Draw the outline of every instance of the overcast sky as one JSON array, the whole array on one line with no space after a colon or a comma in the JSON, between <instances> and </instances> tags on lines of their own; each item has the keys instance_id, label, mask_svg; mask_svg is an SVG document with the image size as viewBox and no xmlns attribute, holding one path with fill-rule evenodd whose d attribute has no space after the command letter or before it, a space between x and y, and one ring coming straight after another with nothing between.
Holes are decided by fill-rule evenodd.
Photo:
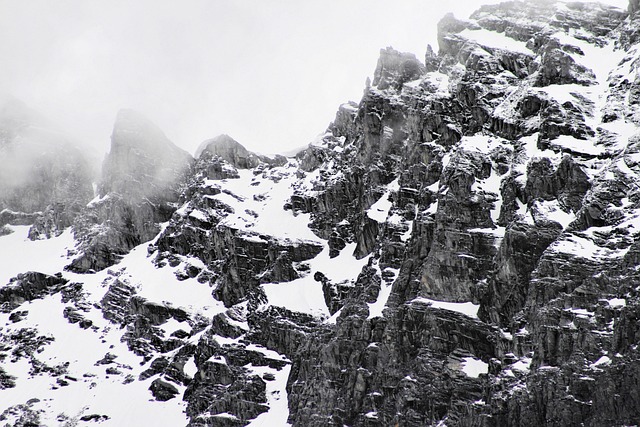
<instances>
[{"instance_id":1,"label":"overcast sky","mask_svg":"<svg viewBox=\"0 0 640 427\"><path fill-rule=\"evenodd\" d=\"M252 150L268 153L284 151L307 144L330 123L339 104L349 100L360 101L366 77L373 75L380 48L388 46L414 53L422 60L429 42L437 52L436 23L446 12L451 11L458 17L465 18L480 5L499 1L367 0L246 0L242 1L202 0L0 0L0 92L12 94L48 117L66 131L95 146L97 151L107 152L114 117L120 108L135 108L157 123L175 143L192 153L201 141L225 132ZM608 0L625 8L627 0Z\"/></svg>"}]
</instances>

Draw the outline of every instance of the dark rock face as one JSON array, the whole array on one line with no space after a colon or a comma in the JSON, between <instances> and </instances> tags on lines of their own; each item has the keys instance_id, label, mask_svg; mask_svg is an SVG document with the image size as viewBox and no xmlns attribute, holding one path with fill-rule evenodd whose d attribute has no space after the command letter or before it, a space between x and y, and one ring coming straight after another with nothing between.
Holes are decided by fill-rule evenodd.
<instances>
[{"instance_id":1,"label":"dark rock face","mask_svg":"<svg viewBox=\"0 0 640 427\"><path fill-rule=\"evenodd\" d=\"M111 150L104 162L102 176L98 189L99 198L87 206L83 213L74 223L75 236L80 242L80 256L71 263L68 269L79 272L96 271L114 264L134 247L155 237L160 230L159 223L166 222L177 208L176 204L190 168L192 159L190 155L177 147L153 124L136 112L129 110L123 110L118 113L112 136Z\"/></svg>"},{"instance_id":2,"label":"dark rock face","mask_svg":"<svg viewBox=\"0 0 640 427\"><path fill-rule=\"evenodd\" d=\"M235 168L248 169L256 167L260 162L258 156L250 152L243 146L227 135L221 135L217 137L203 142L196 155L198 158L205 151L212 155L217 156L229 163Z\"/></svg>"},{"instance_id":3,"label":"dark rock face","mask_svg":"<svg viewBox=\"0 0 640 427\"><path fill-rule=\"evenodd\" d=\"M535 84L539 86L547 86L555 84L573 84L588 85L593 84L595 77L592 71L576 63L574 59L569 55L561 50L559 43L554 40L543 46L540 66Z\"/></svg>"},{"instance_id":4,"label":"dark rock face","mask_svg":"<svg viewBox=\"0 0 640 427\"><path fill-rule=\"evenodd\" d=\"M171 399L175 397L179 392L177 388L171 384L158 378L151 383L150 389L155 399L159 401L166 401Z\"/></svg>"},{"instance_id":5,"label":"dark rock face","mask_svg":"<svg viewBox=\"0 0 640 427\"><path fill-rule=\"evenodd\" d=\"M281 166L286 164L286 158L278 154L273 158L257 154L249 151L242 145L229 136L224 134L208 140L204 141L196 151L196 158L212 156L230 164L233 168L244 169L252 169L257 167L262 163L273 166ZM223 176L215 178L209 173L209 179L223 179Z\"/></svg>"},{"instance_id":6,"label":"dark rock face","mask_svg":"<svg viewBox=\"0 0 640 427\"><path fill-rule=\"evenodd\" d=\"M191 159L190 155L177 147L167 139L160 129L143 116L133 110L120 110L117 116L111 139L111 149L104 162L103 167L102 177L98 187L98 196L103 197L111 193L117 193L127 200L133 200L145 198L167 202L177 200L179 193L179 185L183 180Z\"/></svg>"},{"instance_id":7,"label":"dark rock face","mask_svg":"<svg viewBox=\"0 0 640 427\"><path fill-rule=\"evenodd\" d=\"M481 8L468 22L448 16L440 23L440 55L427 54L428 67L407 79L402 75L400 54L392 68L386 50L376 71L377 77L348 121L343 109L321 144L314 145L301 158L309 171L318 170L321 178L314 182L312 197L300 189L291 199L292 208L312 214L312 228L338 250L347 242L359 242L360 256L370 254L372 260L359 276L360 286L343 287L318 274L330 312L336 314L336 324L317 329L297 348L288 385L290 420L294 425L486 425L603 425L636 423L633 362L636 332L629 319L635 303L627 290L635 286L635 236L620 229L635 203L630 189L638 180L635 162L621 153L636 151L634 140L604 134L593 122L599 113L579 88L568 102L548 87L600 87L607 78L583 64L588 45L602 48L618 37L633 41L637 23L622 29L625 12L605 6L571 4L559 9L552 1L536 4L509 2ZM474 39L474 32L485 30L501 32L518 51L495 47ZM617 97L628 88L607 89L611 100L604 110L618 109L611 121L636 108ZM390 201L374 231L366 231L371 206L386 198ZM372 312L372 306L385 288L384 272L395 278L384 312ZM580 27L583 42L551 38L553 31L565 32ZM470 360L483 361L487 369L477 377L460 368ZM476 303L479 319L455 312L457 304ZM448 75L448 89L439 88L437 70ZM595 174L590 169L600 161L608 173ZM449 311L428 299L451 302ZM612 139L623 138L614 149ZM551 25L546 17L556 14ZM340 165L347 158L351 167ZM615 88L615 77L607 85Z\"/></svg>"},{"instance_id":8,"label":"dark rock face","mask_svg":"<svg viewBox=\"0 0 640 427\"><path fill-rule=\"evenodd\" d=\"M10 312L25 302L41 298L46 295L58 292L67 284L67 280L57 276L53 276L37 272L29 272L20 274L11 280L7 285L0 288L0 309L5 312Z\"/></svg>"},{"instance_id":9,"label":"dark rock face","mask_svg":"<svg viewBox=\"0 0 640 427\"><path fill-rule=\"evenodd\" d=\"M46 120L16 99L7 99L0 102L0 224L29 225L34 224L29 237L33 239L46 238L60 234L63 230L71 225L75 217L92 197L93 193L92 185L93 173L85 155L62 133L47 129L51 126Z\"/></svg>"},{"instance_id":10,"label":"dark rock face","mask_svg":"<svg viewBox=\"0 0 640 427\"><path fill-rule=\"evenodd\" d=\"M418 61L414 55L396 51L391 48L381 49L381 54L374 74L373 85L383 90L393 85L396 89L401 88L404 83L417 79L424 73L425 69L423 65Z\"/></svg>"},{"instance_id":11,"label":"dark rock face","mask_svg":"<svg viewBox=\"0 0 640 427\"><path fill-rule=\"evenodd\" d=\"M194 165L195 172L184 195L189 201L187 209L174 215L170 223L157 240L158 262L169 256L181 255L199 258L207 267L205 271L193 271L194 276L198 276L199 280L216 282L215 297L230 307L251 297L261 298L260 284L286 282L301 277L301 273L293 265L314 258L323 248L318 242L303 240L294 240L265 235L225 223L225 218L235 213L234 208L219 199L212 197L221 194L228 194L232 197L240 197L229 192L225 193L224 184L210 181L224 179L238 179L237 169L219 155L213 155L206 147ZM267 177L270 165L258 160L264 169ZM228 171L220 177L218 170ZM270 179L281 179L277 176Z\"/></svg>"}]
</instances>

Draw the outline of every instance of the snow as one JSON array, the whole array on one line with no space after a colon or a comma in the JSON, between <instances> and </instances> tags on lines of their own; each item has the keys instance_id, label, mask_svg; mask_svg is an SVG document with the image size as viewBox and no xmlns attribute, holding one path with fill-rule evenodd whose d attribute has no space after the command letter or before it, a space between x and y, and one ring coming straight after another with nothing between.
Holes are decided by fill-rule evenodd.
<instances>
[{"instance_id":1,"label":"snow","mask_svg":"<svg viewBox=\"0 0 640 427\"><path fill-rule=\"evenodd\" d=\"M216 300L211 296L212 291L208 284L199 283L194 277L180 282L174 274L175 270L167 266L157 269L148 253L149 245L154 242L150 242L137 246L116 266L120 269L124 268L124 276L120 278L127 278L130 284L136 287L137 295L145 298L150 301L161 303L176 307L182 307L190 311L211 316L226 310L222 302Z\"/></svg>"},{"instance_id":2,"label":"snow","mask_svg":"<svg viewBox=\"0 0 640 427\"><path fill-rule=\"evenodd\" d=\"M194 360L194 357L191 357L185 364L183 368L184 374L192 378L194 377L197 372L197 367Z\"/></svg>"},{"instance_id":3,"label":"snow","mask_svg":"<svg viewBox=\"0 0 640 427\"><path fill-rule=\"evenodd\" d=\"M545 218L559 223L563 229L566 229L570 223L574 221L576 218L574 213L567 213L561 209L558 200L536 200L532 206L532 210L535 210L536 215L541 215Z\"/></svg>"},{"instance_id":4,"label":"snow","mask_svg":"<svg viewBox=\"0 0 640 427\"><path fill-rule=\"evenodd\" d=\"M575 308L567 308L569 309L565 309L565 311L572 313L576 315L576 317L584 319L590 319L594 317L596 313L586 310L587 309Z\"/></svg>"},{"instance_id":5,"label":"snow","mask_svg":"<svg viewBox=\"0 0 640 427\"><path fill-rule=\"evenodd\" d=\"M278 238L300 239L318 241L319 239L308 227L310 215L283 210L283 206L287 203L292 191L292 187L296 180L294 162L290 162L287 166L271 169L268 173L277 175L273 180L266 176L254 176L253 170L238 170L240 178L215 181L225 192L208 197L220 200L234 209L234 213L225 217L221 223L234 228L250 230L257 233L271 235ZM247 211L255 212L258 216L250 215Z\"/></svg>"},{"instance_id":6,"label":"snow","mask_svg":"<svg viewBox=\"0 0 640 427\"><path fill-rule=\"evenodd\" d=\"M328 312L322 291L322 286L319 282L315 282L312 277L308 276L307 277L289 282L262 285L270 305L285 307L291 310L311 314L317 316L328 316Z\"/></svg>"},{"instance_id":7,"label":"snow","mask_svg":"<svg viewBox=\"0 0 640 427\"><path fill-rule=\"evenodd\" d=\"M255 344L247 344L246 347L247 350L252 351L260 352L268 358L275 360L283 361L288 363L291 361L287 357L278 353L277 352Z\"/></svg>"},{"instance_id":8,"label":"snow","mask_svg":"<svg viewBox=\"0 0 640 427\"><path fill-rule=\"evenodd\" d=\"M492 169L490 177L485 180L480 186L485 192L490 192L494 193L498 196L490 212L490 215L494 224L498 222L502 205L502 199L500 191L501 181L502 179L495 169Z\"/></svg>"},{"instance_id":9,"label":"snow","mask_svg":"<svg viewBox=\"0 0 640 427\"><path fill-rule=\"evenodd\" d=\"M427 187L426 188L430 191L434 193L438 193L440 184L440 181L437 181L431 185Z\"/></svg>"},{"instance_id":10,"label":"snow","mask_svg":"<svg viewBox=\"0 0 640 427\"><path fill-rule=\"evenodd\" d=\"M451 153L448 152L443 156L442 161L442 170L444 170L449 165L451 158Z\"/></svg>"},{"instance_id":11,"label":"snow","mask_svg":"<svg viewBox=\"0 0 640 427\"><path fill-rule=\"evenodd\" d=\"M328 318L323 322L326 324L330 324L335 325L337 321L337 318L341 315L342 311L342 308L341 308L330 317Z\"/></svg>"},{"instance_id":12,"label":"snow","mask_svg":"<svg viewBox=\"0 0 640 427\"><path fill-rule=\"evenodd\" d=\"M389 282L382 280L381 287L377 298L374 303L369 303L369 314L368 319L371 319L375 317L382 317L383 310L385 307L392 290L392 285L393 281ZM392 270L394 274L394 281L400 271L397 269L386 269L388 270Z\"/></svg>"},{"instance_id":13,"label":"snow","mask_svg":"<svg viewBox=\"0 0 640 427\"><path fill-rule=\"evenodd\" d=\"M459 33L459 35L469 40L474 41L483 46L502 49L534 56L534 52L527 48L525 43L507 37L503 34L483 29L466 29Z\"/></svg>"},{"instance_id":14,"label":"snow","mask_svg":"<svg viewBox=\"0 0 640 427\"><path fill-rule=\"evenodd\" d=\"M107 270L92 274L82 275L63 271L63 267L71 261L66 252L75 246L71 231L67 229L61 236L46 240L31 241L27 239L28 226L9 227L15 232L0 238L0 277L3 282L21 272L33 270L51 274L61 272L66 279L83 284L88 310L78 312L93 322L94 328L83 329L62 317L63 310L72 304L63 302L59 293L22 304L21 309L29 311L26 318L16 323L8 321L8 314L0 312L0 324L5 334L21 328L37 328L39 335L53 337L54 341L43 346L42 351L36 354L37 359L51 366L68 362L67 375L77 380L68 380L69 385L60 388L55 378L48 375L30 376L30 363L24 358L14 362L7 360L3 366L9 374L17 377L15 388L0 390L0 413L11 406L24 403L33 397L41 400L32 407L40 411L44 425L58 425L57 415L63 413L72 420L88 414L103 414L111 417L101 425L112 426L152 424L170 426L188 424L184 411L186 404L178 399L170 404L154 401L148 389L154 378L123 384L126 374L137 378L145 367L141 365L143 359L130 352L122 339L124 330L104 319L100 310L92 305L101 300L114 276ZM209 317L226 309L223 304L213 299L209 286L193 279L178 281L171 267L156 268L148 254L149 242L135 248L111 269L118 271L118 279L129 283L137 289L138 294L153 302L182 307ZM179 329L191 330L189 324L172 319L159 326L167 336ZM107 365L96 365L97 361L103 359L106 353L116 354L115 363ZM197 371L192 357L187 363L185 372L191 376ZM106 367L116 367L122 374L105 375ZM190 263L198 260L184 258ZM184 386L178 386L180 391L184 391Z\"/></svg>"},{"instance_id":15,"label":"snow","mask_svg":"<svg viewBox=\"0 0 640 427\"><path fill-rule=\"evenodd\" d=\"M611 298L613 299L605 300L607 302L610 307L622 307L626 306L626 299L618 298Z\"/></svg>"},{"instance_id":16,"label":"snow","mask_svg":"<svg viewBox=\"0 0 640 427\"><path fill-rule=\"evenodd\" d=\"M213 355L206 361L211 362L216 364L227 365L227 361L225 357L221 355Z\"/></svg>"},{"instance_id":17,"label":"snow","mask_svg":"<svg viewBox=\"0 0 640 427\"><path fill-rule=\"evenodd\" d=\"M331 132L327 131L325 132L320 134L316 136L314 140L313 139L309 146L324 147L327 145L325 139L325 138L334 136Z\"/></svg>"},{"instance_id":18,"label":"snow","mask_svg":"<svg viewBox=\"0 0 640 427\"><path fill-rule=\"evenodd\" d=\"M492 136L485 135L479 134L471 136L463 136L459 143L458 148L466 151L475 152L479 152L484 154L488 154L495 149L503 145L506 142L499 138Z\"/></svg>"},{"instance_id":19,"label":"snow","mask_svg":"<svg viewBox=\"0 0 640 427\"><path fill-rule=\"evenodd\" d=\"M75 244L72 233L70 229L65 230L60 236L49 239L32 241L27 238L30 226L6 226L14 232L0 237L0 287L6 285L10 279L21 273L29 271L36 271L48 274L53 274L62 271L63 267L72 261L67 256L67 251L73 249Z\"/></svg>"},{"instance_id":20,"label":"snow","mask_svg":"<svg viewBox=\"0 0 640 427\"><path fill-rule=\"evenodd\" d=\"M527 372L530 370L530 366L532 361L532 359L527 357L524 357L511 365L510 368L513 370L515 370L523 372Z\"/></svg>"},{"instance_id":21,"label":"snow","mask_svg":"<svg viewBox=\"0 0 640 427\"><path fill-rule=\"evenodd\" d=\"M551 141L551 145L556 146L574 153L578 153L596 156L602 153L602 148L594 146L594 140L583 140L567 135L560 135L555 139Z\"/></svg>"},{"instance_id":22,"label":"snow","mask_svg":"<svg viewBox=\"0 0 640 427\"><path fill-rule=\"evenodd\" d=\"M584 55L574 54L569 54L577 63L593 71L599 84L605 84L610 71L611 64L618 64L627 52L620 50L614 50L614 45L611 43L602 48L574 36L580 36L580 30L571 29L569 34L561 32L555 33L554 36L559 42L577 47L581 49Z\"/></svg>"},{"instance_id":23,"label":"snow","mask_svg":"<svg viewBox=\"0 0 640 427\"><path fill-rule=\"evenodd\" d=\"M275 380L266 382L266 389L267 403L270 409L266 412L261 414L249 423L247 427L281 427L290 426L287 421L289 415L288 404L288 396L286 390L286 386L289 375L291 369L291 365L287 365L277 372L268 367L256 367L248 365L251 370L257 374L261 375L267 372L271 373L275 376Z\"/></svg>"},{"instance_id":24,"label":"snow","mask_svg":"<svg viewBox=\"0 0 640 427\"><path fill-rule=\"evenodd\" d=\"M595 362L589 365L590 368L597 368L602 366L606 366L610 365L612 361L610 357L604 355L601 357Z\"/></svg>"},{"instance_id":25,"label":"snow","mask_svg":"<svg viewBox=\"0 0 640 427\"><path fill-rule=\"evenodd\" d=\"M471 233L477 233L490 234L499 239L503 238L505 234L506 230L506 227L498 227L494 228L476 228L468 229L467 231Z\"/></svg>"},{"instance_id":26,"label":"snow","mask_svg":"<svg viewBox=\"0 0 640 427\"><path fill-rule=\"evenodd\" d=\"M478 378L482 374L488 374L488 364L478 359L471 357L464 357L461 366L461 370L468 376L474 378Z\"/></svg>"},{"instance_id":27,"label":"snow","mask_svg":"<svg viewBox=\"0 0 640 427\"><path fill-rule=\"evenodd\" d=\"M573 255L590 260L596 261L604 259L609 259L624 256L628 250L628 249L611 250L611 249L601 247L597 245L590 239L573 234L566 234L550 245L549 250Z\"/></svg>"},{"instance_id":28,"label":"snow","mask_svg":"<svg viewBox=\"0 0 640 427\"><path fill-rule=\"evenodd\" d=\"M92 207L106 200L110 197L110 194L109 194L102 196L102 197L98 195L93 198L86 206L88 207ZM95 193L95 188L94 191Z\"/></svg>"},{"instance_id":29,"label":"snow","mask_svg":"<svg viewBox=\"0 0 640 427\"><path fill-rule=\"evenodd\" d=\"M11 406L24 403L31 398L41 399L32 408L44 410L41 414L44 425L58 425L57 415L63 413L72 418L88 414L104 414L110 417L103 425L116 426L136 424L171 425L185 425L188 421L184 412L185 402L168 405L152 400L148 388L152 379L143 382L137 381L124 385L122 375L105 375L105 365L96 366L95 362L103 358L107 352L117 354L118 369L137 378L141 370L141 358L129 352L121 338L123 331L99 316L92 318L99 331L84 329L67 321L61 314L65 305L61 303L60 295L56 294L24 304L22 308L29 311L27 318L16 324L6 322L5 331L37 326L39 335L55 337L55 341L44 346L43 351L36 355L37 359L51 366L68 362L67 375L77 380L68 380L69 386L58 387L54 378L47 375L29 376L30 364L24 358L15 363L8 361L3 366L9 374L17 376L16 387L0 391L0 412ZM0 322L5 323L8 315L1 314Z\"/></svg>"},{"instance_id":30,"label":"snow","mask_svg":"<svg viewBox=\"0 0 640 427\"><path fill-rule=\"evenodd\" d=\"M160 326L163 330L165 334L165 338L168 338L172 334L178 330L182 330L188 333L192 330L190 326L187 321L181 322L171 317L169 320Z\"/></svg>"},{"instance_id":31,"label":"snow","mask_svg":"<svg viewBox=\"0 0 640 427\"><path fill-rule=\"evenodd\" d=\"M387 218L393 203L390 197L393 187L397 187L398 183L398 178L393 183L389 184L387 191L379 198L377 202L372 205L366 212L368 217L379 223L384 223Z\"/></svg>"},{"instance_id":32,"label":"snow","mask_svg":"<svg viewBox=\"0 0 640 427\"><path fill-rule=\"evenodd\" d=\"M424 88L425 92L431 97L437 98L448 97L450 94L449 88L450 80L448 75L438 72L428 72L421 78L405 83L403 87L411 91L417 90L420 88Z\"/></svg>"},{"instance_id":33,"label":"snow","mask_svg":"<svg viewBox=\"0 0 640 427\"><path fill-rule=\"evenodd\" d=\"M414 303L429 304L434 308L448 310L457 312L463 314L472 318L478 318L477 313L480 306L469 302L457 303L451 302L437 301L422 297L418 297L409 302L412 304Z\"/></svg>"},{"instance_id":34,"label":"snow","mask_svg":"<svg viewBox=\"0 0 640 427\"><path fill-rule=\"evenodd\" d=\"M194 210L190 212L189 216L202 221L208 221L208 216L203 212L199 210Z\"/></svg>"},{"instance_id":35,"label":"snow","mask_svg":"<svg viewBox=\"0 0 640 427\"><path fill-rule=\"evenodd\" d=\"M270 305L286 307L291 310L310 314L321 317L329 317L329 312L326 306L321 283L314 280L315 272L322 272L331 282L336 283L348 280L352 281L356 279L363 267L367 264L369 257L358 260L351 255L358 244L352 243L346 246L337 257L330 259L329 254L329 249L326 245L321 253L309 262L311 270L306 276L290 282L262 285Z\"/></svg>"},{"instance_id":36,"label":"snow","mask_svg":"<svg viewBox=\"0 0 640 427\"><path fill-rule=\"evenodd\" d=\"M622 50L616 50L613 43L600 47L596 46L581 39L582 35L580 29L570 29L569 33L559 32L553 35L560 43L580 48L584 55L568 53L577 63L595 72L596 84L591 86L572 85L553 85L540 89L561 103L569 101L580 106L585 110L585 124L594 130L599 127L612 131L620 136L619 142L612 147L608 147L607 150L621 150L622 138L635 134L636 130L621 120L610 123L601 123L602 112L607 104L607 96L609 92L609 80L611 72L611 64L619 64L626 53ZM580 140L564 135L550 142L554 145L576 152L594 156L602 153L604 147L596 147L596 139ZM589 105L580 100L581 96L591 101L594 105Z\"/></svg>"}]
</instances>

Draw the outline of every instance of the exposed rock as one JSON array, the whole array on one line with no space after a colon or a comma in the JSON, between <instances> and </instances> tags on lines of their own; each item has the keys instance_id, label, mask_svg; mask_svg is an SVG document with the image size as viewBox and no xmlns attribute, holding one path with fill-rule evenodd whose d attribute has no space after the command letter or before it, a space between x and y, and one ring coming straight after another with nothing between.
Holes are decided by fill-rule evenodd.
<instances>
[{"instance_id":1,"label":"exposed rock","mask_svg":"<svg viewBox=\"0 0 640 427\"><path fill-rule=\"evenodd\" d=\"M179 391L174 385L159 378L158 378L152 382L149 388L153 395L156 400L161 401L166 401L176 397L177 394L179 394Z\"/></svg>"},{"instance_id":2,"label":"exposed rock","mask_svg":"<svg viewBox=\"0 0 640 427\"><path fill-rule=\"evenodd\" d=\"M112 136L111 150L104 162L102 176L98 189L99 199L92 202L76 220L74 224L75 237L81 242L79 255L68 267L71 271L84 272L101 270L118 262L120 257L139 244L150 240L160 232L159 223L166 222L177 208L176 204L192 162L191 156L177 147L153 124L136 112L122 109L118 114Z\"/></svg>"},{"instance_id":3,"label":"exposed rock","mask_svg":"<svg viewBox=\"0 0 640 427\"><path fill-rule=\"evenodd\" d=\"M255 154L250 152L243 146L232 138L227 135L220 135L212 139L204 141L200 146L196 152L196 158L200 157L202 153L207 152L213 155L218 156L229 163L235 168L246 169L254 168L260 164L260 158Z\"/></svg>"},{"instance_id":4,"label":"exposed rock","mask_svg":"<svg viewBox=\"0 0 640 427\"><path fill-rule=\"evenodd\" d=\"M377 67L374 73L373 86L379 87L380 91L392 86L395 90L401 88L404 83L414 80L421 76L425 70L424 65L412 54L398 52L392 48L388 47L387 49L381 49Z\"/></svg>"},{"instance_id":5,"label":"exposed rock","mask_svg":"<svg viewBox=\"0 0 640 427\"><path fill-rule=\"evenodd\" d=\"M7 373L1 366L0 368L0 389L6 389L15 387L15 377L8 374Z\"/></svg>"},{"instance_id":6,"label":"exposed rock","mask_svg":"<svg viewBox=\"0 0 640 427\"><path fill-rule=\"evenodd\" d=\"M62 277L49 275L37 272L22 273L12 279L7 285L0 288L0 307L3 312L10 312L26 301L30 301L41 298L46 295L52 294L60 291L66 285L68 281Z\"/></svg>"}]
</instances>

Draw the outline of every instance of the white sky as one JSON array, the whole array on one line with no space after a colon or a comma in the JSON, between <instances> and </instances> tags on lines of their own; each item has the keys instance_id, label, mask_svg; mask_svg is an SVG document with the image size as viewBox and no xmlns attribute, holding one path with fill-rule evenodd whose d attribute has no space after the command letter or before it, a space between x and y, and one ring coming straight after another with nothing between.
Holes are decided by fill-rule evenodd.
<instances>
[{"instance_id":1,"label":"white sky","mask_svg":"<svg viewBox=\"0 0 640 427\"><path fill-rule=\"evenodd\" d=\"M468 1L398 0L241 0L109 0L0 0L0 92L10 93L44 114L66 131L95 146L102 153L107 151L114 118L119 108L135 108L157 123L175 143L192 153L202 140L227 133L252 150L268 153L284 151L305 145L322 132L333 118L338 105L349 100L359 101L366 77L373 75L380 48L388 46L414 53L422 60L429 42L437 52L436 23L446 12L451 11L458 17L465 18L482 4L495 3L499 0ZM628 0L608 0L625 8Z\"/></svg>"}]
</instances>

